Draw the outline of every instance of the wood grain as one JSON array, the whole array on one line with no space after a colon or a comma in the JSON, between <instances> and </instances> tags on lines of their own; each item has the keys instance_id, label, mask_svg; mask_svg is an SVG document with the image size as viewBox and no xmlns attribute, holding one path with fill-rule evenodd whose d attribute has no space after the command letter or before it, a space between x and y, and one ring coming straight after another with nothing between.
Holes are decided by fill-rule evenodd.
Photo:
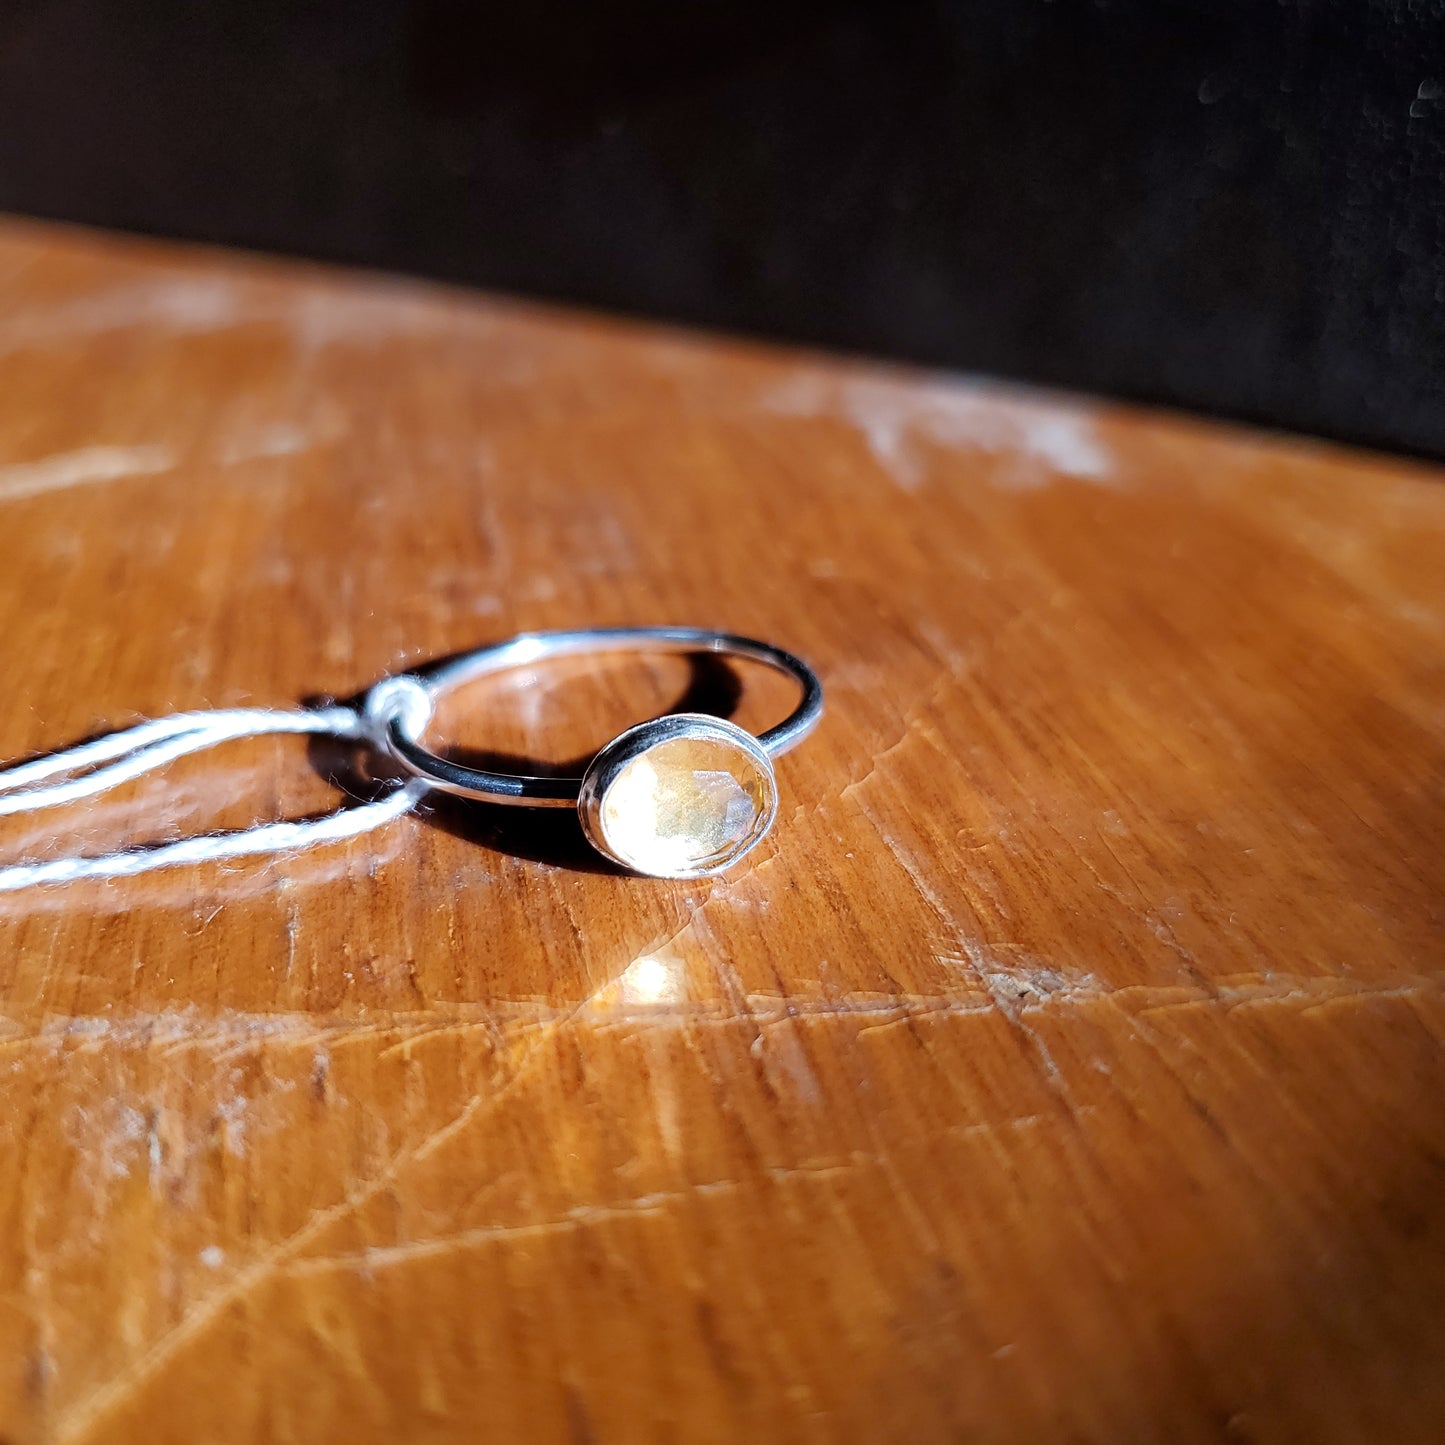
<instances>
[{"instance_id":1,"label":"wood grain","mask_svg":"<svg viewBox=\"0 0 1445 1445\"><path fill-rule=\"evenodd\" d=\"M173 709L352 695L386 672L528 628L680 621L760 634L810 658L829 689L824 728L779 767L784 809L767 843L719 882L626 879L592 866L569 822L446 807L345 846L258 863L8 895L0 908L0 1435L21 1442L376 1441L1428 1441L1445 1418L1445 486L1428 468L1140 412L505 304L469 295L10 223L0 234L0 752L10 758ZM236 745L62 818L4 826L4 858L119 845L332 807L346 759L276 740ZM755 675L697 677L678 661L581 665L477 688L445 721L457 745L563 759L700 686L763 726L788 700Z\"/></svg>"}]
</instances>

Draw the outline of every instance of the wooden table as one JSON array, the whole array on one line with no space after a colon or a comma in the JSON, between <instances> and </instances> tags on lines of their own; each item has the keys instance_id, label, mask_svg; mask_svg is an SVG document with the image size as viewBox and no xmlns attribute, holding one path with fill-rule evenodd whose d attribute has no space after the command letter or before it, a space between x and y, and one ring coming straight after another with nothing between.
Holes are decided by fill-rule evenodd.
<instances>
[{"instance_id":1,"label":"wooden table","mask_svg":"<svg viewBox=\"0 0 1445 1445\"><path fill-rule=\"evenodd\" d=\"M829 690L824 728L779 767L784 807L772 836L732 874L701 884L627 879L595 864L570 817L442 806L346 844L259 861L0 894L0 1435L7 1441L969 1442L1428 1441L1445 1428L1445 485L1431 468L1154 414L530 308L461 293L10 223L0 234L0 752L8 759L171 710L352 695L387 672L524 629L658 621L720 626L774 640L814 661ZM0 828L4 859L101 850L334 807L335 750L274 739L234 744L90 805ZM454 744L560 761L685 696L764 727L788 706L787 690L751 673L615 659L479 686L442 720Z\"/></svg>"}]
</instances>

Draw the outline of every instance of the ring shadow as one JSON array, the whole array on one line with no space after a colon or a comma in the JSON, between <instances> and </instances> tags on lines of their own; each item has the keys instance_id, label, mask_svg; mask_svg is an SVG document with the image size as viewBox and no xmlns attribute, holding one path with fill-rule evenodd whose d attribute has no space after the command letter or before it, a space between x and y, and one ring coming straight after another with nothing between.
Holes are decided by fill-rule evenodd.
<instances>
[{"instance_id":1,"label":"ring shadow","mask_svg":"<svg viewBox=\"0 0 1445 1445\"><path fill-rule=\"evenodd\" d=\"M575 807L520 807L464 798L434 788L417 809L417 815L454 836L499 853L578 871L621 875L626 871L601 856L586 840ZM314 771L334 785L364 801L377 796L379 784L399 777L398 772L374 765L385 761L365 746L322 734L310 737L307 758ZM684 689L661 716L695 712L728 719L736 710L743 692L741 678L727 659L712 652L685 653L690 675ZM490 749L459 747L445 749L443 756L464 766L489 771L537 776L576 777L584 773L594 753L556 762ZM418 670L421 675L450 661L443 657ZM359 708L366 694L340 701Z\"/></svg>"}]
</instances>

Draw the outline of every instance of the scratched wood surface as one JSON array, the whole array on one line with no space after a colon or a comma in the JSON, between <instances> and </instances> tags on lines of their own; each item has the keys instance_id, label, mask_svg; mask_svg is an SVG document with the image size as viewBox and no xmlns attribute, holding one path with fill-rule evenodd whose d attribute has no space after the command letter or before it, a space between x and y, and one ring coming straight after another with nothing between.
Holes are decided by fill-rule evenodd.
<instances>
[{"instance_id":1,"label":"scratched wood surface","mask_svg":"<svg viewBox=\"0 0 1445 1445\"><path fill-rule=\"evenodd\" d=\"M1112 407L524 308L470 295L12 224L0 229L0 753L9 759L171 709L351 696L384 673L528 628L646 622L713 624L775 640L814 661L829 690L825 727L779 767L784 806L772 837L731 875L701 884L626 879L592 865L570 820L441 807L347 844L263 862L0 895L0 1439L24 1442L413 1441L1428 1441L1445 1421L1445 483L1429 468ZM118 846L330 808L354 761L293 740L234 745L100 802L0 829L4 860ZM677 660L574 667L473 689L442 720L455 746L561 761L682 697L764 727L790 704L785 687Z\"/></svg>"}]
</instances>

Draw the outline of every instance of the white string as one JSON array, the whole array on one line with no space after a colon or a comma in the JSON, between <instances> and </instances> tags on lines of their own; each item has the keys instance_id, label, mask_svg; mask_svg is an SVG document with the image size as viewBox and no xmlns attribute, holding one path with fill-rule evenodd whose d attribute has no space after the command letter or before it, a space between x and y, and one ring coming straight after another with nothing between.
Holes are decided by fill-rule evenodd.
<instances>
[{"instance_id":1,"label":"white string","mask_svg":"<svg viewBox=\"0 0 1445 1445\"><path fill-rule=\"evenodd\" d=\"M286 733L326 734L349 740L370 740L374 724L350 707L333 707L311 711L237 709L181 714L157 720L0 771L0 816L37 812L109 790L173 760L224 741L265 734ZM360 836L411 811L428 786L415 779L371 802L338 810L321 818L256 825L239 831L212 834L142 849L0 866L0 893L42 884L129 876L168 867L308 848ZM38 786L26 786L89 768L82 775Z\"/></svg>"},{"instance_id":2,"label":"white string","mask_svg":"<svg viewBox=\"0 0 1445 1445\"><path fill-rule=\"evenodd\" d=\"M364 723L352 709L339 707L312 712L285 712L262 709L242 709L179 715L149 723L0 772L0 797L0 816L29 812L69 802L106 791L175 759L228 740L271 733L320 733L352 738L362 735ZM19 792L12 791L29 781L63 772L72 772L108 757L119 759L80 778Z\"/></svg>"},{"instance_id":3,"label":"white string","mask_svg":"<svg viewBox=\"0 0 1445 1445\"><path fill-rule=\"evenodd\" d=\"M13 765L0 772L0 792L14 790L58 773L74 771L137 750L154 742L203 727L209 713L187 713L167 717L104 736L60 752L40 757L27 763Z\"/></svg>"}]
</instances>

